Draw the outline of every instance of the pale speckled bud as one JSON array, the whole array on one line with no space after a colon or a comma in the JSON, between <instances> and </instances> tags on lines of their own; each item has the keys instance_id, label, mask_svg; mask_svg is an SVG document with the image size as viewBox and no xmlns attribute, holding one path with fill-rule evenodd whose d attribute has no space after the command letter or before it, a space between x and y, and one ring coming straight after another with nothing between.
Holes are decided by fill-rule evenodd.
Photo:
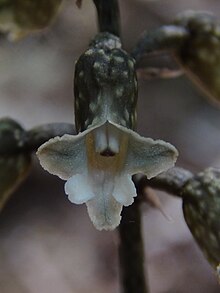
<instances>
[{"instance_id":1,"label":"pale speckled bud","mask_svg":"<svg viewBox=\"0 0 220 293\"><path fill-rule=\"evenodd\" d=\"M205 93L207 95L216 101L220 103L220 25L211 13L187 11L188 12L181 13L174 23L185 27L189 32L189 36L186 41L177 53L177 56L181 63L185 68L187 72L192 79Z\"/></svg>"},{"instance_id":2,"label":"pale speckled bud","mask_svg":"<svg viewBox=\"0 0 220 293\"><path fill-rule=\"evenodd\" d=\"M220 262L220 171L212 168L209 168L188 181L184 188L182 196L183 198L183 208L185 220L195 239L198 244L206 257L214 268L215 270Z\"/></svg>"},{"instance_id":3,"label":"pale speckled bud","mask_svg":"<svg viewBox=\"0 0 220 293\"><path fill-rule=\"evenodd\" d=\"M74 84L75 102L75 119L77 131L82 131L92 126L101 124L107 120L126 127L130 129L134 129L136 124L137 85L137 77L134 69L135 65L134 59L127 54L121 47L120 39L108 33L103 33L98 35L86 52L82 54L76 64Z\"/></svg>"}]
</instances>

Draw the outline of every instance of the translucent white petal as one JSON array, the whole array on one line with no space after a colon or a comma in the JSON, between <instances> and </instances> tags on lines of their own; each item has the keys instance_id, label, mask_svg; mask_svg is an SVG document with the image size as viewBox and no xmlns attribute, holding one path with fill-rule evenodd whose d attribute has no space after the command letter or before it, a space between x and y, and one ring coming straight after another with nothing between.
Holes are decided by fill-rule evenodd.
<instances>
[{"instance_id":1,"label":"translucent white petal","mask_svg":"<svg viewBox=\"0 0 220 293\"><path fill-rule=\"evenodd\" d=\"M82 174L77 174L70 178L69 178L65 184L65 192L68 196L68 199L73 203L77 204L81 204L86 202L96 196L95 195L93 192L92 187L90 183L89 179L86 175Z\"/></svg>"},{"instance_id":2,"label":"translucent white petal","mask_svg":"<svg viewBox=\"0 0 220 293\"><path fill-rule=\"evenodd\" d=\"M113 193L114 198L120 203L125 206L128 206L132 204L134 200L134 196L135 198L137 196L136 191L136 189L130 175L124 174L120 175L115 177L115 183Z\"/></svg>"},{"instance_id":3,"label":"translucent white petal","mask_svg":"<svg viewBox=\"0 0 220 293\"><path fill-rule=\"evenodd\" d=\"M97 128L93 131L95 143L95 151L99 153L102 153L106 151L104 150L108 150L112 153L116 153L115 154L119 152L120 136L120 130L119 130L108 122L105 123L105 124L100 127Z\"/></svg>"},{"instance_id":4,"label":"translucent white petal","mask_svg":"<svg viewBox=\"0 0 220 293\"><path fill-rule=\"evenodd\" d=\"M107 136L105 130L105 126L102 126L94 130L93 135L94 135L95 145L95 151L99 153L103 152L107 147Z\"/></svg>"}]
</instances>

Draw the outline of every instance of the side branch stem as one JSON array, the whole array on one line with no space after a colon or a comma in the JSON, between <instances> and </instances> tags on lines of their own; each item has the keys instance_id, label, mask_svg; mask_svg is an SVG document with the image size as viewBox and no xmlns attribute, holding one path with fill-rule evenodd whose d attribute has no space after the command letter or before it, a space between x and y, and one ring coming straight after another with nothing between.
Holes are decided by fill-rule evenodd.
<instances>
[{"instance_id":1,"label":"side branch stem","mask_svg":"<svg viewBox=\"0 0 220 293\"><path fill-rule=\"evenodd\" d=\"M40 145L41 145L50 139L57 136L62 136L65 134L72 134L70 135L76 134L73 124L63 123L52 123L48 124L42 125L32 128L31 130L27 131L27 142L25 148L30 151L36 151Z\"/></svg>"},{"instance_id":2,"label":"side branch stem","mask_svg":"<svg viewBox=\"0 0 220 293\"><path fill-rule=\"evenodd\" d=\"M182 168L176 167L171 169L166 172L159 175L149 180L145 176L140 179L137 184L138 184L139 189L142 190L142 188L148 186L156 189L161 190L173 195L180 197L182 197L182 191L184 186L188 180L192 178L195 175L189 171Z\"/></svg>"},{"instance_id":3,"label":"side branch stem","mask_svg":"<svg viewBox=\"0 0 220 293\"><path fill-rule=\"evenodd\" d=\"M35 152L38 148L41 145L50 139L58 136L62 136L65 134L76 134L73 124L63 123L54 123L42 125L33 128L27 131L20 126L15 121L8 119L3 119L0 121L3 125L2 128L3 128L2 132L4 132L3 126L7 123L11 123L11 128L10 133L8 130L8 135L3 137L0 141L0 156L11 155L18 153L28 153ZM16 136L16 130L20 134ZM0 131L0 139L3 134ZM13 122L15 126L13 131ZM14 135L13 133L14 130Z\"/></svg>"},{"instance_id":4,"label":"side branch stem","mask_svg":"<svg viewBox=\"0 0 220 293\"><path fill-rule=\"evenodd\" d=\"M154 30L144 33L137 43L137 44L131 53L132 57L136 59L137 62L142 58L144 54L147 54L158 51L172 51L177 49L187 40L189 36L189 32L183 27L174 25L166 25L158 28Z\"/></svg>"}]
</instances>

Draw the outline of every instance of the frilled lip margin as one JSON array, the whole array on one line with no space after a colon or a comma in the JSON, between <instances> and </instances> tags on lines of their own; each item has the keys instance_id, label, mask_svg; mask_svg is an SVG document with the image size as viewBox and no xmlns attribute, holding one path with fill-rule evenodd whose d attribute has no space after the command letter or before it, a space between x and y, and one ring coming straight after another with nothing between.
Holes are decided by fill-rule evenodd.
<instances>
[{"instance_id":1,"label":"frilled lip margin","mask_svg":"<svg viewBox=\"0 0 220 293\"><path fill-rule=\"evenodd\" d=\"M98 230L111 230L117 227L120 223L122 207L131 205L136 195L136 190L131 178L133 174L141 173L145 174L149 179L164 171L174 166L178 153L174 146L161 140L154 140L150 138L145 138L133 131L122 126L109 121L107 121L99 125L93 126L82 132L77 135L65 135L61 137L56 137L43 144L37 151L37 155L43 168L52 174L56 175L62 179L67 181L65 184L65 192L72 203L79 204L86 203L89 215L93 223Z\"/></svg>"}]
</instances>

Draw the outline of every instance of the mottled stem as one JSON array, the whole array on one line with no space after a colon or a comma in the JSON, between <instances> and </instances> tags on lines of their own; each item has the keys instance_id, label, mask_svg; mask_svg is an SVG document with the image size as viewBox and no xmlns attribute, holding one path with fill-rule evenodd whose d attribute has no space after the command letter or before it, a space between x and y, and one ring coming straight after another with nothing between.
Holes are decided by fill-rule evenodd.
<instances>
[{"instance_id":1,"label":"mottled stem","mask_svg":"<svg viewBox=\"0 0 220 293\"><path fill-rule=\"evenodd\" d=\"M32 128L31 130L27 131L27 139L26 148L31 151L36 151L40 145L41 145L50 139L57 136L62 136L65 134L72 134L70 135L76 134L73 124L63 123L52 123L48 124L42 125Z\"/></svg>"},{"instance_id":2,"label":"mottled stem","mask_svg":"<svg viewBox=\"0 0 220 293\"><path fill-rule=\"evenodd\" d=\"M144 252L144 248L142 236L141 221L140 200L136 200L131 206L124 208L122 214L122 219L119 228L120 242L119 249L120 271L121 284L122 288L122 293L147 293L149 292L145 276L144 259L145 261Z\"/></svg>"},{"instance_id":3,"label":"mottled stem","mask_svg":"<svg viewBox=\"0 0 220 293\"><path fill-rule=\"evenodd\" d=\"M124 209L122 213L122 219L121 223L119 227L120 241L119 251L120 265L120 269L122 292L125 293L147 293L145 277L144 270L144 252L142 239L141 224L141 215L140 211L139 202L135 201L133 205L129 207ZM118 36L120 36L120 18L118 2L117 0L93 0L96 6L98 15L99 28L100 32L108 32Z\"/></svg>"},{"instance_id":4,"label":"mottled stem","mask_svg":"<svg viewBox=\"0 0 220 293\"><path fill-rule=\"evenodd\" d=\"M189 36L189 32L184 27L173 25L166 25L157 29L144 33L131 53L132 57L136 59L136 61L139 61L143 55L149 53L157 51L170 50L174 50L179 48L186 40Z\"/></svg>"},{"instance_id":5,"label":"mottled stem","mask_svg":"<svg viewBox=\"0 0 220 293\"><path fill-rule=\"evenodd\" d=\"M65 134L75 134L74 125L66 123L55 123L47 124L35 127L27 132L22 126L14 120L7 118L2 118L0 121L0 156L11 155L18 153L30 153L36 151L40 145L44 143L50 139L56 136L62 136Z\"/></svg>"},{"instance_id":6,"label":"mottled stem","mask_svg":"<svg viewBox=\"0 0 220 293\"><path fill-rule=\"evenodd\" d=\"M120 13L119 9L118 0L93 0L97 10L98 18L99 31L102 32L108 32L113 34L117 36L120 36Z\"/></svg>"},{"instance_id":7,"label":"mottled stem","mask_svg":"<svg viewBox=\"0 0 220 293\"><path fill-rule=\"evenodd\" d=\"M149 180L145 176L141 176L139 179L138 176L133 176L133 180L138 187L141 194L141 190L144 190L145 187L150 187L167 192L167 193L180 197L182 197L182 191L184 186L188 180L193 178L194 174L189 171L182 168L175 167Z\"/></svg>"}]
</instances>

